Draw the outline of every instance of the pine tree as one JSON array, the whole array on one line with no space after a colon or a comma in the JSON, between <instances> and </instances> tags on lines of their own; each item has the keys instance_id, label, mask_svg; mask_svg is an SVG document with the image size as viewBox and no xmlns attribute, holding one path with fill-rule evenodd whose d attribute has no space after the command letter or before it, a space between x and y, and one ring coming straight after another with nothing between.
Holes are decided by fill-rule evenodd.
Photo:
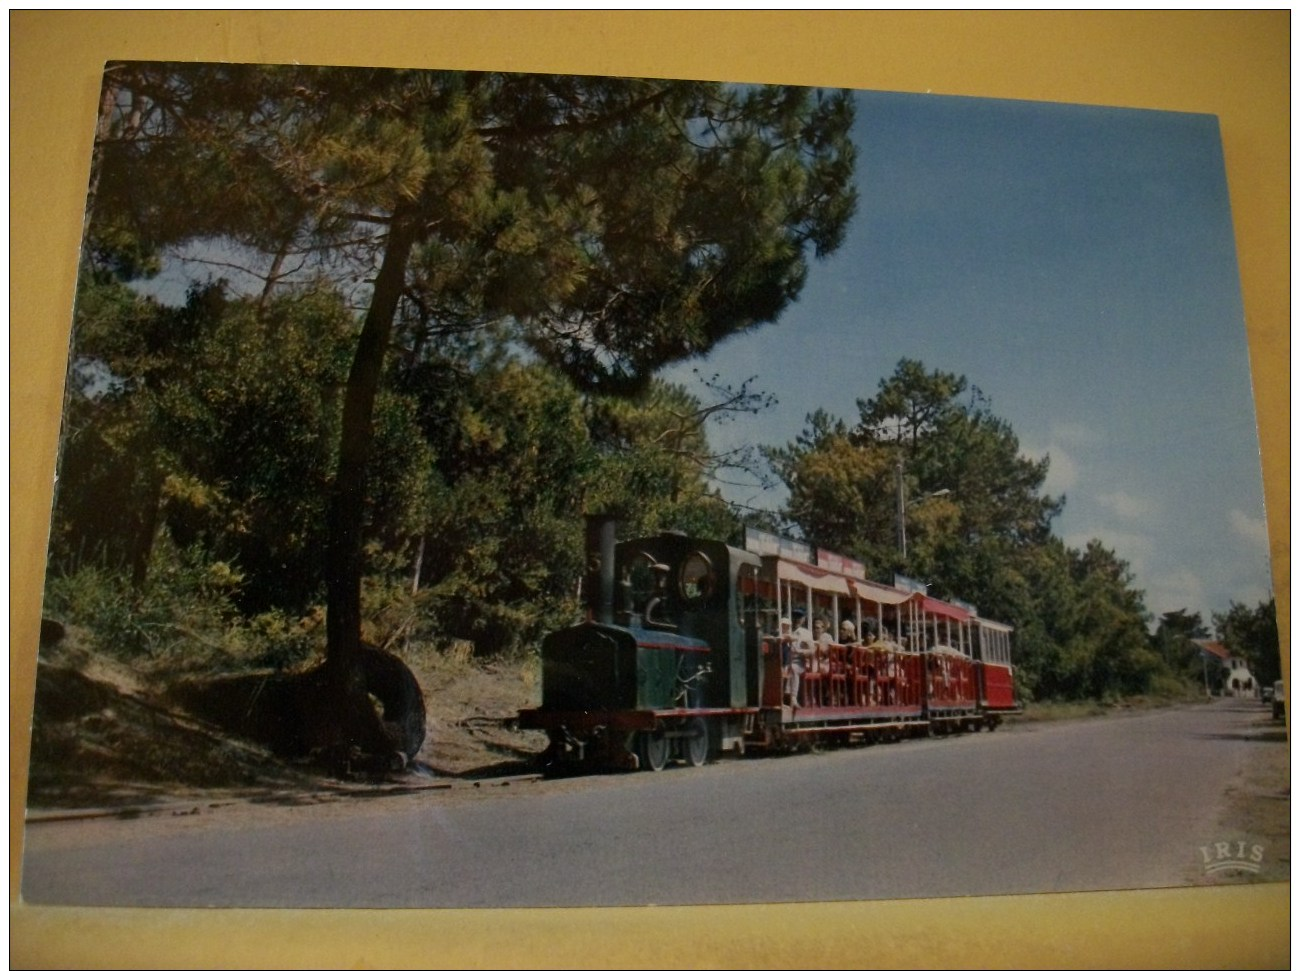
<instances>
[{"instance_id":1,"label":"pine tree","mask_svg":"<svg viewBox=\"0 0 1300 971\"><path fill-rule=\"evenodd\" d=\"M159 254L187 246L212 256L223 245L266 300L279 289L322 275L362 307L345 388L326 517L327 681L339 715L331 734L335 747L382 751L386 745L365 695L359 658L365 527L377 399L394 349L413 359L443 336L495 325L585 390L624 395L639 392L662 364L703 353L722 339L776 319L805 283L809 259L835 250L853 210L850 96L807 89L657 80L200 64L112 64L106 69L86 261L99 274L132 275L156 270Z\"/></svg>"}]
</instances>

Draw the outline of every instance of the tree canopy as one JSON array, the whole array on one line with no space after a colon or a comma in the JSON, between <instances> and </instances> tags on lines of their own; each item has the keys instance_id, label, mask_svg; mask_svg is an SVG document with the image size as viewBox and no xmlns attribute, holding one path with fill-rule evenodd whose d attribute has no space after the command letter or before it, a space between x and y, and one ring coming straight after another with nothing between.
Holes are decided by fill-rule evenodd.
<instances>
[{"instance_id":1,"label":"tree canopy","mask_svg":"<svg viewBox=\"0 0 1300 971\"><path fill-rule=\"evenodd\" d=\"M392 548L441 520L430 507L457 499L454 485L419 471L444 460L428 411L446 405L468 422L468 402L427 387L440 376L455 379L447 349L485 332L559 372L578 390L601 395L645 394L657 369L777 317L802 289L810 261L837 248L854 208L851 97L812 89L642 79L203 64L117 63L106 68L85 255L87 279L101 285L152 273L177 254L225 264L244 279L244 344L257 355L276 332L279 300L315 289L353 307L321 346L325 360L344 366L342 380L329 386L317 414L301 400L276 421L308 435L316 495L322 496L324 530L303 529L302 543L318 543L326 586L329 684L360 712L357 656L367 549ZM124 357L110 361L90 340L76 349L83 366L135 387ZM173 313L148 311L166 358L177 353L189 325ZM152 466L130 472L146 496L182 479ZM235 418L227 433L255 435L257 421ZM678 460L692 452L685 428L675 446ZM198 411L218 421L213 401L204 401ZM526 371L506 369L501 380L523 380ZM208 473L219 481L230 454ZM205 479L203 502L219 497ZM150 536L152 519L135 531Z\"/></svg>"},{"instance_id":2,"label":"tree canopy","mask_svg":"<svg viewBox=\"0 0 1300 971\"><path fill-rule=\"evenodd\" d=\"M234 65L118 64L107 70L93 237L149 253L190 240L228 238L262 255L261 276L269 285L290 278L290 267L326 268L367 279L402 251L402 312L426 339L450 328L509 316L517 336L583 386L642 386L662 363L704 351L724 337L774 319L802 287L809 259L837 248L856 200L852 189L851 98L804 88L746 87L683 81Z\"/></svg>"},{"instance_id":3,"label":"tree canopy","mask_svg":"<svg viewBox=\"0 0 1300 971\"><path fill-rule=\"evenodd\" d=\"M1246 658L1252 672L1260 685L1268 685L1282 677L1275 598L1271 597L1266 601L1261 601L1253 608L1233 601L1225 613L1213 615L1214 628L1233 656Z\"/></svg>"},{"instance_id":4,"label":"tree canopy","mask_svg":"<svg viewBox=\"0 0 1300 971\"><path fill-rule=\"evenodd\" d=\"M791 491L786 516L810 541L861 559L880 574L893 570L927 578L957 596L987 594L989 547L997 557L1046 537L1063 501L1041 494L1047 471L1047 460L1031 461L1020 454L1018 439L1007 422L993 415L977 389L967 393L966 378L937 371L927 373L921 362L904 359L871 399L859 400L859 423L850 429L843 421L820 411L808 417L808 427L793 444L766 450L775 471ZM899 544L898 512L902 499L907 539L906 558Z\"/></svg>"},{"instance_id":5,"label":"tree canopy","mask_svg":"<svg viewBox=\"0 0 1300 971\"><path fill-rule=\"evenodd\" d=\"M820 410L808 417L806 430L791 444L766 450L774 470L790 491L782 516L810 542L860 559L871 574L888 581L896 571L927 582L936 594L974 602L983 613L1016 625L1018 680L1021 690L1039 697L1099 697L1147 691L1159 675L1171 673L1147 635L1145 605L1127 564L1095 540L1083 550L1070 549L1050 532L1065 499L1044 494L1049 460L1024 457L1010 423L994 414L987 399L961 375L927 370L921 361L903 359L871 398L858 401L859 421L853 426ZM907 546L900 543L900 514Z\"/></svg>"}]
</instances>

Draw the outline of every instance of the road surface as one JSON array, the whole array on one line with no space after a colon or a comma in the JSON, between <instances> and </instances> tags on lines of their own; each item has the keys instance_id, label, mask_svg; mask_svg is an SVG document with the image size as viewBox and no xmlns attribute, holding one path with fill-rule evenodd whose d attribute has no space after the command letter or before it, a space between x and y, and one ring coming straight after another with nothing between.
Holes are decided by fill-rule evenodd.
<instances>
[{"instance_id":1,"label":"road surface","mask_svg":"<svg viewBox=\"0 0 1300 971\"><path fill-rule=\"evenodd\" d=\"M176 907L502 907L728 903L928 897L1192 885L1205 875L1205 848L1249 837L1224 824L1225 795L1252 755L1251 735L1268 713L1256 702L1223 700L1211 704L1081 721L1029 724L1009 730L791 756L734 760L688 769L413 794L294 807L197 808L189 815L28 824L22 895L28 903Z\"/></svg>"}]
</instances>

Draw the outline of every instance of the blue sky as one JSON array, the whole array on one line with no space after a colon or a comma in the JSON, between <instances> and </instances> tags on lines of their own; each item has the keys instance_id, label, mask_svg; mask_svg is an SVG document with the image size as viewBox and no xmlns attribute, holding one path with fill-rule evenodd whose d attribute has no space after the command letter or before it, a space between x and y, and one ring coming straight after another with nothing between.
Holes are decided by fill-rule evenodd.
<instances>
[{"instance_id":1,"label":"blue sky","mask_svg":"<svg viewBox=\"0 0 1300 971\"><path fill-rule=\"evenodd\" d=\"M966 377L990 398L993 412L1011 422L1026 455L1051 457L1047 491L1068 498L1055 532L1074 547L1096 537L1129 563L1154 615L1184 606L1207 620L1234 600L1252 606L1270 594L1260 463L1236 257L1217 121L1214 116L862 91L854 134L858 150L859 209L842 248L814 267L800 301L777 323L720 345L708 358L674 368L666 376L692 386L692 367L735 384L751 376L780 403L763 414L712 430L715 444L790 442L817 407L853 423L857 399L870 397L903 356ZM783 496L769 493L758 504L777 505Z\"/></svg>"}]
</instances>

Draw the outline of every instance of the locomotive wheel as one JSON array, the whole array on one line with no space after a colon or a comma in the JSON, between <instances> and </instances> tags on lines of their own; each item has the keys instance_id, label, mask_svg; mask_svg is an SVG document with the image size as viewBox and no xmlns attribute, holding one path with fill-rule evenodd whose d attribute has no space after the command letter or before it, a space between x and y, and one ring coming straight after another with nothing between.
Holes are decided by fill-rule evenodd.
<instances>
[{"instance_id":1,"label":"locomotive wheel","mask_svg":"<svg viewBox=\"0 0 1300 971\"><path fill-rule=\"evenodd\" d=\"M689 733L684 739L684 753L687 763L693 767L700 767L707 761L709 750L709 734L707 724L703 718L697 716L688 720L686 728Z\"/></svg>"},{"instance_id":2,"label":"locomotive wheel","mask_svg":"<svg viewBox=\"0 0 1300 971\"><path fill-rule=\"evenodd\" d=\"M652 732L641 732L639 739L639 754L642 767L655 772L663 771L668 761L670 745L662 730L657 730Z\"/></svg>"}]
</instances>

